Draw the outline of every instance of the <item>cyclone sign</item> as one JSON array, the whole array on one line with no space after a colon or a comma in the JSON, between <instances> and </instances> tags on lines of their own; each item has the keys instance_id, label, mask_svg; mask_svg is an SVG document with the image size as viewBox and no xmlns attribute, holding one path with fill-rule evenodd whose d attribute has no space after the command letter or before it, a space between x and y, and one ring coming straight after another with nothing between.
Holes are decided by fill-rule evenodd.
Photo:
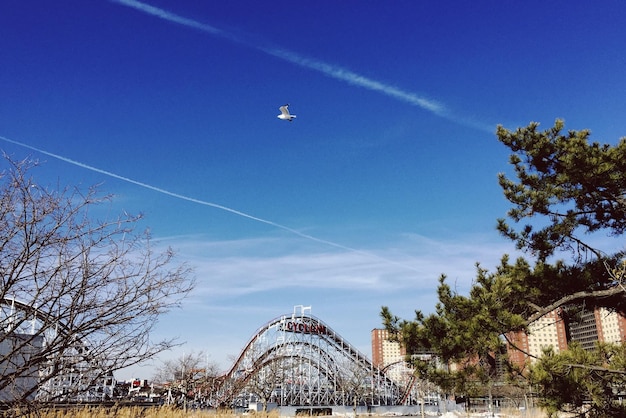
<instances>
[{"instance_id":1,"label":"cyclone sign","mask_svg":"<svg viewBox=\"0 0 626 418\"><path fill-rule=\"evenodd\" d=\"M327 330L326 326L319 324L311 324L303 322L288 321L280 325L281 329L288 332L292 332L314 334L327 334Z\"/></svg>"}]
</instances>

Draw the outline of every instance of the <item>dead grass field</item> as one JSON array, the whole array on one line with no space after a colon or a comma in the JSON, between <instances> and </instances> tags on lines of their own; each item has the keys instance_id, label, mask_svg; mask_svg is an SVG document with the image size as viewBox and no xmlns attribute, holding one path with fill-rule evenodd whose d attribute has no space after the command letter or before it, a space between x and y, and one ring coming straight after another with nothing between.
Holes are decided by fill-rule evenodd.
<instances>
[{"instance_id":1,"label":"dead grass field","mask_svg":"<svg viewBox=\"0 0 626 418\"><path fill-rule=\"evenodd\" d=\"M219 412L211 411L184 410L167 407L151 407L147 408L137 407L113 407L109 408L101 407L88 407L90 408L70 409L52 409L27 413L17 414L22 417L33 418L240 418L240 416L228 410ZM504 418L546 418L545 413L539 410L526 411L512 410L501 410L496 416ZM486 413L471 413L467 414L453 413L449 413L439 418L459 418L468 417L472 418L485 417ZM279 418L277 411L267 413L258 413L245 417L262 418ZM373 417L377 417L375 415L359 414L358 418ZM431 418L435 418L427 413L426 417ZM568 415L562 415L563 418Z\"/></svg>"},{"instance_id":2,"label":"dead grass field","mask_svg":"<svg viewBox=\"0 0 626 418\"><path fill-rule=\"evenodd\" d=\"M229 411L219 412L211 411L191 410L185 411L181 409L176 409L168 407L150 407L146 408L138 407L91 407L89 408L67 409L55 409L41 410L18 415L23 417L34 418L206 418L237 418L237 415ZM270 413L268 414L257 414L258 417L278 418L278 413Z\"/></svg>"}]
</instances>

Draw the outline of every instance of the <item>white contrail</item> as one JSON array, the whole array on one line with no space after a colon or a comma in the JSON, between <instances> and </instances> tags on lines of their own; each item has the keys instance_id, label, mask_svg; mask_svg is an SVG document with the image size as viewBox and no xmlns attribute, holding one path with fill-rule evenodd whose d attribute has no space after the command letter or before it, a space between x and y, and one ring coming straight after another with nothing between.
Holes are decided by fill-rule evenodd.
<instances>
[{"instance_id":1,"label":"white contrail","mask_svg":"<svg viewBox=\"0 0 626 418\"><path fill-rule=\"evenodd\" d=\"M345 246L334 242L318 238L301 232L297 230L272 221L257 217L238 210L214 203L190 197L173 192L117 174L41 149L24 143L0 136L0 140L29 149L71 164L83 168L136 185L176 198L225 211L233 214L281 229L306 239L337 248L367 256L376 258L390 264L415 271L420 271L417 268L382 257L375 254Z\"/></svg>"},{"instance_id":2,"label":"white contrail","mask_svg":"<svg viewBox=\"0 0 626 418\"><path fill-rule=\"evenodd\" d=\"M273 46L263 46L210 25L188 18L183 17L163 9L135 0L110 0L173 23L200 30L208 33L257 50L299 66L319 72L329 77L363 88L381 93L385 95L418 107L456 123L492 133L494 132L495 127L475 121L470 118L465 118L454 115L442 104L414 93L405 91L399 88L364 76L342 67L324 62L320 60L306 57L291 51Z\"/></svg>"},{"instance_id":3,"label":"white contrail","mask_svg":"<svg viewBox=\"0 0 626 418\"><path fill-rule=\"evenodd\" d=\"M434 101L423 98L414 93L404 91L398 88L366 77L358 74L350 70L333 65L314 59L310 59L290 51L278 48L256 47L268 54L282 59L303 67L315 70L336 79L371 90L380 92L394 98L422 108L440 116L445 116L446 111L443 105Z\"/></svg>"}]
</instances>

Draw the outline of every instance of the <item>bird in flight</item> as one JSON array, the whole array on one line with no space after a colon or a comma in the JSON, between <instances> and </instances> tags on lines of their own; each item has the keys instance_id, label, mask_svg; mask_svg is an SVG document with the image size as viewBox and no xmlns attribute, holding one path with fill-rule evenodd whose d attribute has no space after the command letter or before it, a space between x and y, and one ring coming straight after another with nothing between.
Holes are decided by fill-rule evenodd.
<instances>
[{"instance_id":1,"label":"bird in flight","mask_svg":"<svg viewBox=\"0 0 626 418\"><path fill-rule=\"evenodd\" d=\"M294 118L296 118L296 115L291 115L289 112L288 108L289 104L287 104L283 106L278 107L281 112L281 114L277 116L280 119L284 120L293 121Z\"/></svg>"}]
</instances>

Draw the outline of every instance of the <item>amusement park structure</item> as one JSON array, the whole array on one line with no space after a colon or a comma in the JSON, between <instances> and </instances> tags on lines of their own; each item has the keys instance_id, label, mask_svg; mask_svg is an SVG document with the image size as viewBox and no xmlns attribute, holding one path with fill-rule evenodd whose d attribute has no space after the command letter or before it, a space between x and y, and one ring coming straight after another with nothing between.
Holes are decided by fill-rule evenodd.
<instances>
[{"instance_id":1,"label":"amusement park structure","mask_svg":"<svg viewBox=\"0 0 626 418\"><path fill-rule=\"evenodd\" d=\"M50 350L60 338L67 340L67 331L61 323L30 306L11 298L2 298L0 304L0 402L8 402L28 400L51 401L101 401L112 397L115 384L113 374L102 367L98 358L92 355L88 343L76 338L71 339L60 349Z\"/></svg>"},{"instance_id":2,"label":"amusement park structure","mask_svg":"<svg viewBox=\"0 0 626 418\"><path fill-rule=\"evenodd\" d=\"M250 402L271 403L279 406L310 405L398 405L416 403L418 398L423 401L426 395L415 383L411 370L407 369L404 363L390 366L396 368L394 376L403 376L403 379L391 379L384 370L376 366L363 354L320 319L310 314L310 307L295 306L293 313L280 316L266 323L251 338L227 373L220 378L215 390L208 395L207 403L216 406L247 406ZM427 393L427 397L434 398L437 394Z\"/></svg>"}]
</instances>

